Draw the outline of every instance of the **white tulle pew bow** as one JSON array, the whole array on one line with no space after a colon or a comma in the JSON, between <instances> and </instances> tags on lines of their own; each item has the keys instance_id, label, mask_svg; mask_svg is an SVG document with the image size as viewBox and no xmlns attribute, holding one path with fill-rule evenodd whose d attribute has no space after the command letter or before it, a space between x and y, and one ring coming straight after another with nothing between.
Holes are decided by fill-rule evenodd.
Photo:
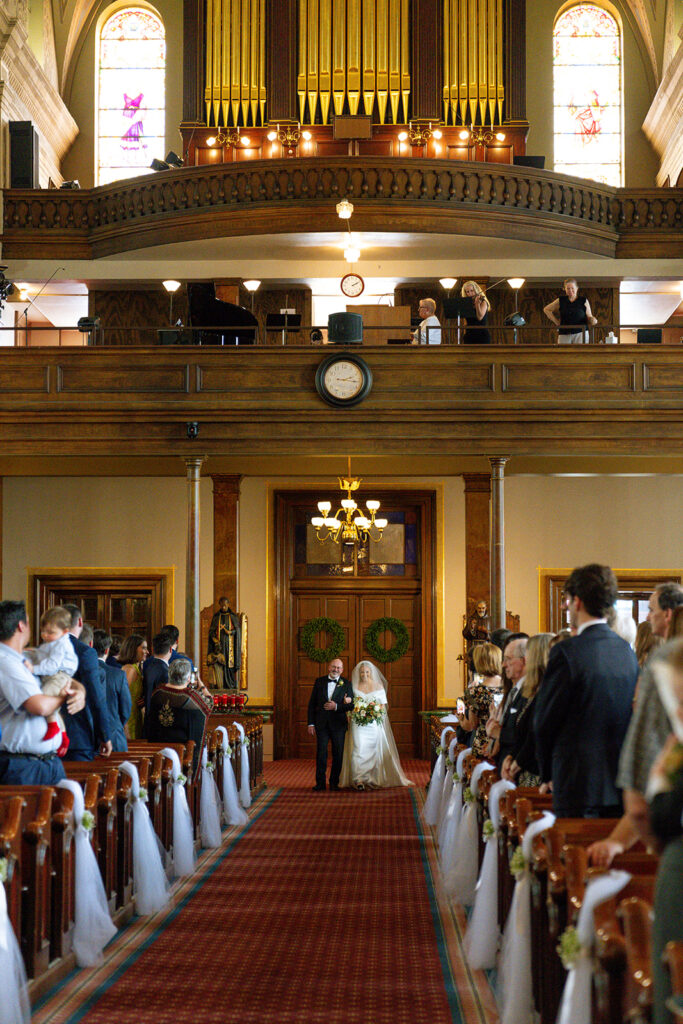
<instances>
[{"instance_id":1,"label":"white tulle pew bow","mask_svg":"<svg viewBox=\"0 0 683 1024\"><path fill-rule=\"evenodd\" d=\"M461 818L456 839L452 866L444 878L445 891L454 896L464 906L471 906L474 902L478 871L478 853L479 833L478 816L476 799L480 777L484 771L491 770L496 766L485 761L477 764L472 771L469 788L462 791L465 805Z\"/></svg>"},{"instance_id":2,"label":"white tulle pew bow","mask_svg":"<svg viewBox=\"0 0 683 1024\"><path fill-rule=\"evenodd\" d=\"M183 877L192 873L195 867L193 824L187 801L185 786L186 779L181 770L180 760L177 751L170 747L162 748L161 754L172 761L173 815L173 865L174 877Z\"/></svg>"},{"instance_id":3,"label":"white tulle pew bow","mask_svg":"<svg viewBox=\"0 0 683 1024\"><path fill-rule=\"evenodd\" d=\"M454 774L455 764L453 759L458 740L456 735L449 743L445 764L445 771L439 820L437 841L440 847L443 847L448 822L453 813L454 808L452 797L456 783Z\"/></svg>"},{"instance_id":4,"label":"white tulle pew bow","mask_svg":"<svg viewBox=\"0 0 683 1024\"><path fill-rule=\"evenodd\" d=\"M424 820L428 825L435 826L438 822L445 771L445 761L447 750L445 743L445 737L450 732L456 732L452 726L446 726L441 734L439 751L432 775L423 811Z\"/></svg>"},{"instance_id":5,"label":"white tulle pew bow","mask_svg":"<svg viewBox=\"0 0 683 1024\"><path fill-rule=\"evenodd\" d=\"M462 796L463 792L462 777L464 762L465 758L472 752L472 748L466 748L460 752L457 758L453 775L453 788L447 814L447 824L444 832L444 836L440 851L442 872L444 876L453 868L458 831L462 817L463 803Z\"/></svg>"},{"instance_id":6,"label":"white tulle pew bow","mask_svg":"<svg viewBox=\"0 0 683 1024\"><path fill-rule=\"evenodd\" d=\"M0 1020L5 1024L30 1024L31 1015L26 974L20 950L9 916L4 882L7 874L7 858L0 858Z\"/></svg>"},{"instance_id":7,"label":"white tulle pew bow","mask_svg":"<svg viewBox=\"0 0 683 1024\"><path fill-rule=\"evenodd\" d=\"M215 848L221 846L221 826L220 797L214 775L214 766L208 762L208 752L205 744L202 753L202 772L200 802L200 839L203 848Z\"/></svg>"},{"instance_id":8,"label":"white tulle pew bow","mask_svg":"<svg viewBox=\"0 0 683 1024\"><path fill-rule=\"evenodd\" d=\"M154 914L166 907L169 901L168 883L165 873L158 841L148 812L146 791L140 787L138 769L133 763L127 761L120 764L119 770L129 775L131 779L129 799L131 804L133 821L133 887L136 911L140 915Z\"/></svg>"},{"instance_id":9,"label":"white tulle pew bow","mask_svg":"<svg viewBox=\"0 0 683 1024\"><path fill-rule=\"evenodd\" d=\"M250 777L248 748L249 742L243 726L237 722L233 722L239 733L239 742L241 746L240 769L240 789L239 793L240 801L243 807L247 808L251 806Z\"/></svg>"},{"instance_id":10,"label":"white tulle pew bow","mask_svg":"<svg viewBox=\"0 0 683 1024\"><path fill-rule=\"evenodd\" d=\"M222 741L223 763L223 817L226 824L233 825L245 825L249 819L247 814L240 805L238 795L236 782L230 754L231 753L227 729L223 726L218 726L217 731L221 733Z\"/></svg>"}]
</instances>

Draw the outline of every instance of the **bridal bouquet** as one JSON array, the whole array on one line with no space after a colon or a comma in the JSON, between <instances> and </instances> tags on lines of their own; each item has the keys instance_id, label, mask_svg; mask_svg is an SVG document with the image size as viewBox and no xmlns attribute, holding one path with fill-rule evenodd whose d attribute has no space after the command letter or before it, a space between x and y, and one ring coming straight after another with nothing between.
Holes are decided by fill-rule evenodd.
<instances>
[{"instance_id":1,"label":"bridal bouquet","mask_svg":"<svg viewBox=\"0 0 683 1024\"><path fill-rule=\"evenodd\" d=\"M385 712L385 706L375 699L366 700L357 696L354 700L353 709L351 713L351 717L356 724L360 726L367 725L373 722L380 722L384 716Z\"/></svg>"}]
</instances>

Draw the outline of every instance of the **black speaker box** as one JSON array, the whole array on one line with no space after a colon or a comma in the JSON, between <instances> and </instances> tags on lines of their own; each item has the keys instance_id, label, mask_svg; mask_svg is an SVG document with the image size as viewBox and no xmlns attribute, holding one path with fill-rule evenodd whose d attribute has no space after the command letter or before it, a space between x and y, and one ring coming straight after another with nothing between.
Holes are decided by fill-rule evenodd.
<instances>
[{"instance_id":1,"label":"black speaker box","mask_svg":"<svg viewBox=\"0 0 683 1024\"><path fill-rule=\"evenodd\" d=\"M639 328L637 331L637 344L662 344L662 330L659 328Z\"/></svg>"},{"instance_id":2,"label":"black speaker box","mask_svg":"<svg viewBox=\"0 0 683 1024\"><path fill-rule=\"evenodd\" d=\"M39 137L37 132L30 121L9 121L10 141L10 188L39 188Z\"/></svg>"},{"instance_id":3,"label":"black speaker box","mask_svg":"<svg viewBox=\"0 0 683 1024\"><path fill-rule=\"evenodd\" d=\"M363 323L361 314L343 312L330 314L328 318L328 339L329 343L346 344L361 344L363 336Z\"/></svg>"},{"instance_id":4,"label":"black speaker box","mask_svg":"<svg viewBox=\"0 0 683 1024\"><path fill-rule=\"evenodd\" d=\"M524 156L513 156L513 165L528 167L532 167L540 169L544 169L545 161L545 156Z\"/></svg>"}]
</instances>

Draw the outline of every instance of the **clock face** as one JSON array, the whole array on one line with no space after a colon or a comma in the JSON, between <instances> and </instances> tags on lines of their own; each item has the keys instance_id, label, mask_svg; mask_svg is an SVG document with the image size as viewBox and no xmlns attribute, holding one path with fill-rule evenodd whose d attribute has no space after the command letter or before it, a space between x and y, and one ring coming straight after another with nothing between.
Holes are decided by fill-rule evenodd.
<instances>
[{"instance_id":1,"label":"clock face","mask_svg":"<svg viewBox=\"0 0 683 1024\"><path fill-rule=\"evenodd\" d=\"M328 357L320 363L316 372L315 383L319 396L329 404L338 408L352 407L362 401L370 393L373 381L371 369L359 355L341 355Z\"/></svg>"},{"instance_id":2,"label":"clock face","mask_svg":"<svg viewBox=\"0 0 683 1024\"><path fill-rule=\"evenodd\" d=\"M323 375L323 386L331 396L342 401L347 401L354 398L359 394L365 383L364 376L360 367L355 363L341 358L329 365Z\"/></svg>"},{"instance_id":3,"label":"clock face","mask_svg":"<svg viewBox=\"0 0 683 1024\"><path fill-rule=\"evenodd\" d=\"M351 273L344 276L341 281L341 289L344 295L348 297L358 297L364 291L364 283L363 279L359 274Z\"/></svg>"}]
</instances>

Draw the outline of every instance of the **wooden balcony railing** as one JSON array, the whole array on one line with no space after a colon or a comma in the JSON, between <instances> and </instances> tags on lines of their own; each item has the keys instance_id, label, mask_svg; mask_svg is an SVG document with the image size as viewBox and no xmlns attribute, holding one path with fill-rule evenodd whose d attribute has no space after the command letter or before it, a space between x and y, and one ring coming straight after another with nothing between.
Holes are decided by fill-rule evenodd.
<instances>
[{"instance_id":1,"label":"wooden balcony railing","mask_svg":"<svg viewBox=\"0 0 683 1024\"><path fill-rule=\"evenodd\" d=\"M317 231L339 230L335 204L344 196L355 202L365 230L439 232L455 232L555 243L604 256L678 258L683 246L683 189L619 189L531 168L454 161L367 157L363 158L304 158L186 168L121 181L109 186L80 191L4 190L3 258L93 258L162 243L212 237L310 231L313 213Z\"/></svg>"}]
</instances>

